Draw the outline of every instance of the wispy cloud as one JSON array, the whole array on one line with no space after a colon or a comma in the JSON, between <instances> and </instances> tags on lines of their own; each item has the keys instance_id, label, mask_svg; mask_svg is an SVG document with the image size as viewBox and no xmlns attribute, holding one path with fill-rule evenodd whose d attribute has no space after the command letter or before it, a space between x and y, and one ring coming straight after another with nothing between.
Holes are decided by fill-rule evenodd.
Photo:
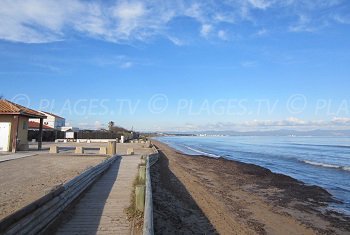
<instances>
[{"instance_id":1,"label":"wispy cloud","mask_svg":"<svg viewBox=\"0 0 350 235\"><path fill-rule=\"evenodd\" d=\"M227 32L224 30L219 30L217 36L218 34L218 38L220 38L220 39L225 41L229 39Z\"/></svg>"},{"instance_id":2,"label":"wispy cloud","mask_svg":"<svg viewBox=\"0 0 350 235\"><path fill-rule=\"evenodd\" d=\"M320 25L316 26L313 25L310 18L309 17L304 15L300 15L299 18L298 22L297 22L289 27L289 30L293 32L313 32L317 30L317 27L320 27Z\"/></svg>"},{"instance_id":3,"label":"wispy cloud","mask_svg":"<svg viewBox=\"0 0 350 235\"><path fill-rule=\"evenodd\" d=\"M137 63L134 59L127 57L129 56L121 55L114 55L116 56L102 57L98 57L91 59L90 63L94 65L96 65L100 67L111 66L112 66L123 69L127 69L132 67Z\"/></svg>"},{"instance_id":4,"label":"wispy cloud","mask_svg":"<svg viewBox=\"0 0 350 235\"><path fill-rule=\"evenodd\" d=\"M273 4L274 1L260 0L248 0L248 1L253 7L261 9L266 9L272 4Z\"/></svg>"},{"instance_id":5,"label":"wispy cloud","mask_svg":"<svg viewBox=\"0 0 350 235\"><path fill-rule=\"evenodd\" d=\"M268 35L269 33L269 31L267 29L263 28L259 30L253 35L257 37L262 37Z\"/></svg>"},{"instance_id":6,"label":"wispy cloud","mask_svg":"<svg viewBox=\"0 0 350 235\"><path fill-rule=\"evenodd\" d=\"M257 61L243 61L242 63L241 61L241 66L245 68L250 68L258 66L257 65Z\"/></svg>"},{"instance_id":7,"label":"wispy cloud","mask_svg":"<svg viewBox=\"0 0 350 235\"><path fill-rule=\"evenodd\" d=\"M234 25L246 21L252 23L252 27L259 26L263 29L256 34L263 35L267 32L269 25L259 17L270 18L270 22L274 20L275 12L279 12L278 17L279 23L285 26L285 31L299 32L303 31L312 32L329 24L350 22L345 12L350 9L345 0L338 0L326 1L318 0L312 1L290 0L286 1L280 0L245 0L239 1L227 0L219 1L179 0L175 1L167 0L163 1L141 0L100 1L66 0L59 1L51 0L2 0L0 11L0 39L11 41L29 43L45 43L54 41L65 40L73 35L69 32L75 32L86 36L117 43L136 41L144 41L158 35L167 38L176 45L180 45L179 36L174 34L168 24L182 17L188 17L199 23L198 36L207 37L215 31L219 39L227 39L227 33L221 24L229 24ZM336 11L336 7L342 4L342 11ZM335 6L335 11L328 10ZM254 14L259 10L261 14Z\"/></svg>"},{"instance_id":8,"label":"wispy cloud","mask_svg":"<svg viewBox=\"0 0 350 235\"><path fill-rule=\"evenodd\" d=\"M176 37L170 36L168 36L168 38L171 42L177 46L182 46L186 45L186 42L185 41L180 39Z\"/></svg>"}]
</instances>

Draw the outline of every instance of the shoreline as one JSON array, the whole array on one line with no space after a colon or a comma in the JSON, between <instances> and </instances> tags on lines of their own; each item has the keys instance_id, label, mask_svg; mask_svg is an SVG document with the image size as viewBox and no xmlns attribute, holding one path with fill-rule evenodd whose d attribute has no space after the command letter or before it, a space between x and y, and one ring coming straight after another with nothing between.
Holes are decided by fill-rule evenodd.
<instances>
[{"instance_id":1,"label":"shoreline","mask_svg":"<svg viewBox=\"0 0 350 235\"><path fill-rule=\"evenodd\" d=\"M198 150L187 147L192 151L197 153L195 154L187 153L177 149L166 143L159 140L153 139L166 145L174 151L185 156L192 157L207 157L217 159L221 159L235 162L240 164L244 164L256 166L275 174L284 176L289 177L294 180L299 182L305 186L318 187L323 190L330 194L332 198L328 202L332 204L326 209L341 214L347 217L350 217L350 213L348 205L345 201L349 201L345 198L339 197L339 193L335 193L331 190L321 185L314 183L305 181L300 178L295 178L282 171L283 172L275 172L264 166L259 165L253 162L253 163L246 162L239 160L234 159L226 156L222 156L212 153L202 152ZM349 167L335 165L333 164L328 164L315 162L308 160L303 160L297 159L296 161L310 165L318 167L321 169L329 168L347 172L350 170Z\"/></svg>"},{"instance_id":2,"label":"shoreline","mask_svg":"<svg viewBox=\"0 0 350 235\"><path fill-rule=\"evenodd\" d=\"M174 216L170 210L167 216L174 217L181 221L178 214L186 217L181 208L184 199L181 193L176 193L176 185L173 187L164 185L169 182L162 182L162 177L166 176L170 182L175 179L179 185L183 185L184 189L192 199L191 203L198 206L203 215L197 213L199 217L205 216L211 224L208 228L213 227L217 233L225 233L233 229L240 231L236 234L276 234L287 231L291 234L345 234L350 232L350 217L335 211L327 210L328 203L340 203L328 191L319 186L307 185L303 182L286 175L275 173L264 167L223 158L213 158L206 156L195 156L184 154L162 142L155 140L151 140L160 151L163 164L169 162L162 168L168 168L168 173L164 170L157 175L153 172L153 177L158 184L154 185L156 198L160 200L166 199L161 197L161 193L176 197L165 205L178 208ZM163 201L161 201L155 214L155 226L161 223L171 223L156 215L164 209ZM155 231L163 232L162 227ZM181 222L177 226L184 226ZM219 221L222 216L224 221ZM168 224L169 228L174 225ZM279 228L281 224L285 225ZM207 232L202 230L198 232Z\"/></svg>"}]
</instances>

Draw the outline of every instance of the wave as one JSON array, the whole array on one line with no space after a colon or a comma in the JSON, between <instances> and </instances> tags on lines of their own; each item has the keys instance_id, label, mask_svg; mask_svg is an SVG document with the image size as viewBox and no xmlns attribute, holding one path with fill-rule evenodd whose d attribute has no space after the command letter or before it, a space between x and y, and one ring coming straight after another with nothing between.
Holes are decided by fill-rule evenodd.
<instances>
[{"instance_id":1,"label":"wave","mask_svg":"<svg viewBox=\"0 0 350 235\"><path fill-rule=\"evenodd\" d=\"M184 145L184 147L192 151L200 154L203 155L216 158L220 158L221 156L213 154L207 152L201 151L197 149L192 148L188 146Z\"/></svg>"},{"instance_id":2,"label":"wave","mask_svg":"<svg viewBox=\"0 0 350 235\"><path fill-rule=\"evenodd\" d=\"M306 144L294 143L290 143L290 145L303 146L321 147L339 148L350 148L350 146L346 145L337 145L321 144Z\"/></svg>"},{"instance_id":3,"label":"wave","mask_svg":"<svg viewBox=\"0 0 350 235\"><path fill-rule=\"evenodd\" d=\"M350 166L341 166L332 164L316 162L311 161L307 160L303 160L302 162L304 162L304 163L312 165L317 166L328 168L333 168L342 170L346 171L350 171Z\"/></svg>"}]
</instances>

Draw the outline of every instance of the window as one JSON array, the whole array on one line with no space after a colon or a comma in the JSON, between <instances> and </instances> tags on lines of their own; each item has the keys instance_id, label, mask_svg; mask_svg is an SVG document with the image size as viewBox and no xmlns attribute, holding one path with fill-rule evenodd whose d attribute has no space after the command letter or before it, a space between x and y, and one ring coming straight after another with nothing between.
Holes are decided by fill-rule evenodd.
<instances>
[{"instance_id":1,"label":"window","mask_svg":"<svg viewBox=\"0 0 350 235\"><path fill-rule=\"evenodd\" d=\"M27 128L27 121L23 121L23 129L26 130Z\"/></svg>"}]
</instances>

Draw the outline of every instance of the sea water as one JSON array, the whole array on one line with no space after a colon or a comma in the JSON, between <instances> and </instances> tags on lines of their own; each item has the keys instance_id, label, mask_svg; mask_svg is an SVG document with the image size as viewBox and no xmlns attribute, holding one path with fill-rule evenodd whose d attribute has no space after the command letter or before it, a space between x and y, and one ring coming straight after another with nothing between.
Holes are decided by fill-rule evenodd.
<instances>
[{"instance_id":1,"label":"sea water","mask_svg":"<svg viewBox=\"0 0 350 235\"><path fill-rule=\"evenodd\" d=\"M344 213L350 216L350 137L269 137L265 136L253 137L248 136L242 137L235 136L211 137L196 137L198 136L184 137L158 137L156 139L165 143L179 151L192 155L205 155L211 157L222 157L247 163L252 163L270 169L272 172L285 174L301 181L309 185L314 185L321 186L334 196L338 200L344 204L338 205L339 204L330 205L330 208Z\"/></svg>"}]
</instances>

